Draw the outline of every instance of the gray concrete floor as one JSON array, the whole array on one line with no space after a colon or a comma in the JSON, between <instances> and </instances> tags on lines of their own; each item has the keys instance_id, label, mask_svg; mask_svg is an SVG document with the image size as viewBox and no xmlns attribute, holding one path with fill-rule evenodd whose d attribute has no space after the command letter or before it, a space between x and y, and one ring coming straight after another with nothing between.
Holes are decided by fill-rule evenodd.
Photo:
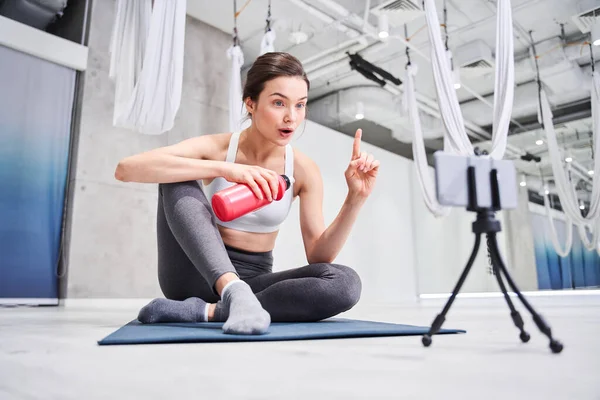
<instances>
[{"instance_id":1,"label":"gray concrete floor","mask_svg":"<svg viewBox=\"0 0 600 400\"><path fill-rule=\"evenodd\" d=\"M502 299L457 299L444 326L466 329L468 334L436 336L431 348L422 347L419 336L282 342L113 346L98 346L96 342L135 317L138 309L148 300L72 300L62 307L0 308L0 399L184 399L401 399L600 399L600 296L570 296L566 297L530 297L531 301L548 321L565 348L559 356L550 352L547 339L536 329L529 315L520 307L532 338L528 344L521 344ZM428 326L443 303L438 300L428 300L414 306L383 306L360 304L343 317Z\"/></svg>"}]
</instances>

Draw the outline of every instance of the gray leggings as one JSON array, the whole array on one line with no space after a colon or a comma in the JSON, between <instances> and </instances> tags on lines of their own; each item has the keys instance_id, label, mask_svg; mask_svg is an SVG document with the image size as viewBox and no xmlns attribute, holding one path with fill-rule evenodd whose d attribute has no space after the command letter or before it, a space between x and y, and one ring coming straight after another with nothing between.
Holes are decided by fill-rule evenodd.
<instances>
[{"instance_id":1,"label":"gray leggings","mask_svg":"<svg viewBox=\"0 0 600 400\"><path fill-rule=\"evenodd\" d=\"M314 263L299 268L272 273L273 259L272 252L250 252L226 246L223 242L211 207L198 182L189 181L179 183L159 184L157 227L158 257L158 276L161 289L167 299L184 300L191 297L197 297L214 304L221 299L215 290L215 283L220 276L228 272L235 273L252 288L262 306L270 314L272 322L295 321L316 321L331 317L352 308L359 300L362 286L358 274L352 269L342 265L327 263Z\"/></svg>"}]
</instances>

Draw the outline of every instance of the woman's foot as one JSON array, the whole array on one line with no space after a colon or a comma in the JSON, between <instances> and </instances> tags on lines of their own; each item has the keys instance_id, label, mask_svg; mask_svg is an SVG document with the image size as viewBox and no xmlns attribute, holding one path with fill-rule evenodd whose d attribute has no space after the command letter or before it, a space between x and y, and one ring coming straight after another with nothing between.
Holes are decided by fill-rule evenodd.
<instances>
[{"instance_id":1,"label":"woman's foot","mask_svg":"<svg viewBox=\"0 0 600 400\"><path fill-rule=\"evenodd\" d=\"M263 334L267 331L271 321L269 313L265 311L247 283L240 280L235 280L226 285L221 294L222 300L215 305L214 310L214 321L225 322L223 326L223 332L230 334L244 334L248 335L257 334Z\"/></svg>"},{"instance_id":2,"label":"woman's foot","mask_svg":"<svg viewBox=\"0 0 600 400\"><path fill-rule=\"evenodd\" d=\"M159 298L153 300L141 309L138 316L138 320L145 324L149 323L172 322L206 322L208 315L208 304L200 298L192 297L182 301Z\"/></svg>"}]
</instances>

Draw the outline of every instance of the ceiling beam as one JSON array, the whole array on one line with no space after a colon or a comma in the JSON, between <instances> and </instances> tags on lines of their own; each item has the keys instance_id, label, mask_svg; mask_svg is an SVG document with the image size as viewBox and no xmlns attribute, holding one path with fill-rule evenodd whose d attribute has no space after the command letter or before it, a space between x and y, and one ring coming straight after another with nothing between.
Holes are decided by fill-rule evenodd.
<instances>
[{"instance_id":1,"label":"ceiling beam","mask_svg":"<svg viewBox=\"0 0 600 400\"><path fill-rule=\"evenodd\" d=\"M591 117L591 99L583 99L583 100L561 106L552 110L553 119L552 120L555 125L579 120ZM509 133L511 135L543 129L543 125L538 122L537 114L521 118L518 119L520 125L518 126L510 124ZM491 130L491 124L483 128L487 130Z\"/></svg>"}]
</instances>

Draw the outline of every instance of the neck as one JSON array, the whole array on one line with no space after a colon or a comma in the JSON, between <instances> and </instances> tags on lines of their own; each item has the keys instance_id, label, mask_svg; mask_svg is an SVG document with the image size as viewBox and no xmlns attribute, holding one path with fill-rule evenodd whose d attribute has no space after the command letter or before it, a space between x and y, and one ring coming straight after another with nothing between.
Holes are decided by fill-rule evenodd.
<instances>
[{"instance_id":1,"label":"neck","mask_svg":"<svg viewBox=\"0 0 600 400\"><path fill-rule=\"evenodd\" d=\"M279 151L279 146L264 139L262 135L253 124L241 133L239 147L243 149L244 153L249 157L258 162L261 162L266 160L275 153Z\"/></svg>"}]
</instances>

